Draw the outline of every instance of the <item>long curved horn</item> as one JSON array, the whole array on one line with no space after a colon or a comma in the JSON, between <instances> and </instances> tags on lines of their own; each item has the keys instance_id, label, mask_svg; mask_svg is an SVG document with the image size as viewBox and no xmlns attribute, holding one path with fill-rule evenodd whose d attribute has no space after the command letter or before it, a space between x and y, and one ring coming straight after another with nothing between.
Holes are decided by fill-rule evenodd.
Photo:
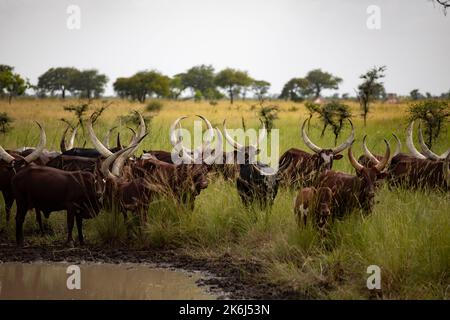
<instances>
[{"instance_id":1,"label":"long curved horn","mask_svg":"<svg viewBox=\"0 0 450 320\"><path fill-rule=\"evenodd\" d=\"M113 127L109 129L108 130L104 138L103 143L105 146L105 147L109 149L110 147L109 143L111 134L113 130L114 130L118 127L114 126L116 127Z\"/></svg>"},{"instance_id":2,"label":"long curved horn","mask_svg":"<svg viewBox=\"0 0 450 320\"><path fill-rule=\"evenodd\" d=\"M414 121L411 121L410 125L408 127L406 137L406 144L411 154L415 157L419 159L427 159L427 157L426 157L420 153L419 152L414 145L412 134L413 130Z\"/></svg>"},{"instance_id":3,"label":"long curved horn","mask_svg":"<svg viewBox=\"0 0 450 320\"><path fill-rule=\"evenodd\" d=\"M116 143L116 147L119 149L123 149L120 139L120 132L117 133Z\"/></svg>"},{"instance_id":4,"label":"long curved horn","mask_svg":"<svg viewBox=\"0 0 450 320\"><path fill-rule=\"evenodd\" d=\"M228 143L233 146L236 150L240 150L244 148L244 146L239 143L232 138L228 131L226 127L226 118L223 123L223 125L225 137Z\"/></svg>"},{"instance_id":5,"label":"long curved horn","mask_svg":"<svg viewBox=\"0 0 450 320\"><path fill-rule=\"evenodd\" d=\"M78 129L78 127L75 127L69 140L68 150L73 149L74 143Z\"/></svg>"},{"instance_id":6,"label":"long curved horn","mask_svg":"<svg viewBox=\"0 0 450 320\"><path fill-rule=\"evenodd\" d=\"M348 120L351 126L352 130L350 135L345 142L338 146L332 149L333 153L333 154L337 154L341 152L347 148L353 143L354 139L354 127L351 120L349 118Z\"/></svg>"},{"instance_id":7,"label":"long curved horn","mask_svg":"<svg viewBox=\"0 0 450 320\"><path fill-rule=\"evenodd\" d=\"M223 136L221 132L218 128L215 128L217 138L216 143L216 147L212 150L209 147L208 150L209 151L211 150L211 154L205 159L203 159L203 162L207 164L213 164L219 156L223 155Z\"/></svg>"},{"instance_id":8,"label":"long curved horn","mask_svg":"<svg viewBox=\"0 0 450 320\"><path fill-rule=\"evenodd\" d=\"M102 144L96 136L93 129L92 124L92 118L94 115L93 113L87 123L88 130L89 136L93 145L102 156L107 157L111 156L113 153L107 148Z\"/></svg>"},{"instance_id":9,"label":"long curved horn","mask_svg":"<svg viewBox=\"0 0 450 320\"><path fill-rule=\"evenodd\" d=\"M172 123L172 124L169 130L169 139L172 145L173 146L175 147L179 142L180 141L180 137L176 137L175 134L175 129L179 122L184 119L188 117L186 116L182 116L178 118Z\"/></svg>"},{"instance_id":10,"label":"long curved horn","mask_svg":"<svg viewBox=\"0 0 450 320\"><path fill-rule=\"evenodd\" d=\"M396 136L393 132L392 134L396 141L397 142L395 151L393 155L392 154L392 158L396 156L401 153L402 144L400 140L397 135Z\"/></svg>"},{"instance_id":11,"label":"long curved horn","mask_svg":"<svg viewBox=\"0 0 450 320\"><path fill-rule=\"evenodd\" d=\"M313 151L316 153L320 153L323 149L314 144L309 138L306 132L305 128L306 122L309 120L307 119L306 118L302 125L301 132L301 136L303 140L307 147L308 147Z\"/></svg>"},{"instance_id":12,"label":"long curved horn","mask_svg":"<svg viewBox=\"0 0 450 320\"><path fill-rule=\"evenodd\" d=\"M120 176L121 172L126 160L135 153L137 149L138 149L141 142L146 136L146 134L138 140L136 144L132 145L128 148L122 150L128 150L127 152L123 152L118 156L114 162L112 170L112 174L116 176Z\"/></svg>"},{"instance_id":13,"label":"long curved horn","mask_svg":"<svg viewBox=\"0 0 450 320\"><path fill-rule=\"evenodd\" d=\"M424 140L421 127L419 123L418 131L419 133L419 142L422 151L425 156L432 160L441 160L440 156L431 151L425 143ZM443 157L442 159L444 159Z\"/></svg>"},{"instance_id":14,"label":"long curved horn","mask_svg":"<svg viewBox=\"0 0 450 320\"><path fill-rule=\"evenodd\" d=\"M137 135L136 131L132 128L127 126L127 127L132 133L132 137L130 141L129 145L132 145L133 143L133 141L137 141Z\"/></svg>"},{"instance_id":15,"label":"long curved horn","mask_svg":"<svg viewBox=\"0 0 450 320\"><path fill-rule=\"evenodd\" d=\"M130 149L134 147L134 145L127 148L120 150L117 152L107 157L102 163L101 167L101 171L104 177L111 180L116 180L118 177L112 174L109 168L111 165L117 158L119 156Z\"/></svg>"},{"instance_id":16,"label":"long curved horn","mask_svg":"<svg viewBox=\"0 0 450 320\"><path fill-rule=\"evenodd\" d=\"M25 162L30 163L38 159L45 147L46 143L46 135L45 131L41 125L37 122L36 123L40 129L40 140L38 145L33 152L24 158Z\"/></svg>"},{"instance_id":17,"label":"long curved horn","mask_svg":"<svg viewBox=\"0 0 450 320\"><path fill-rule=\"evenodd\" d=\"M1 145L0 147L0 159L4 161L9 164L15 160L15 158L8 153Z\"/></svg>"},{"instance_id":18,"label":"long curved horn","mask_svg":"<svg viewBox=\"0 0 450 320\"><path fill-rule=\"evenodd\" d=\"M68 131L70 126L68 125L66 129L64 130L60 143L60 149L62 153L63 151L63 153L67 151L67 149L65 143L65 139L67 132Z\"/></svg>"},{"instance_id":19,"label":"long curved horn","mask_svg":"<svg viewBox=\"0 0 450 320\"><path fill-rule=\"evenodd\" d=\"M147 134L146 131L146 127L145 122L142 116L138 111L133 111L138 115L140 123L137 134L137 138L135 140L133 144L137 143L139 140Z\"/></svg>"},{"instance_id":20,"label":"long curved horn","mask_svg":"<svg viewBox=\"0 0 450 320\"><path fill-rule=\"evenodd\" d=\"M386 150L385 154L383 158L375 167L379 172L383 171L390 159L390 145L389 143L385 138L384 141L386 145Z\"/></svg>"},{"instance_id":21,"label":"long curved horn","mask_svg":"<svg viewBox=\"0 0 450 320\"><path fill-rule=\"evenodd\" d=\"M367 136L366 134L363 139L363 149L366 156L367 157L373 162L377 165L378 165L380 161L371 153L366 144L366 140Z\"/></svg>"},{"instance_id":22,"label":"long curved horn","mask_svg":"<svg viewBox=\"0 0 450 320\"><path fill-rule=\"evenodd\" d=\"M358 173L360 171L365 167L359 163L354 157L353 153L352 152L352 145L350 145L348 149L348 155L351 165L355 168Z\"/></svg>"}]
</instances>

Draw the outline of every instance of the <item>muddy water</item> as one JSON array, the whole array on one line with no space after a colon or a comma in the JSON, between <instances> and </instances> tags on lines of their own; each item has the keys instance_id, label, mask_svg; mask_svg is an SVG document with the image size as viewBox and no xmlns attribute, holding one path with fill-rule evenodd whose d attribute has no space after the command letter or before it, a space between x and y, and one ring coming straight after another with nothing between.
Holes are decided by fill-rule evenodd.
<instances>
[{"instance_id":1,"label":"muddy water","mask_svg":"<svg viewBox=\"0 0 450 320\"><path fill-rule=\"evenodd\" d=\"M150 267L145 265L124 264L120 265L106 264L80 264L80 289L68 290L67 285L68 279L74 272L66 273L69 264L59 263L33 263L29 264L21 263L2 263L0 267L0 299L115 299L145 299L149 300L170 299L212 299L216 298L195 284L199 276L195 274L189 274L184 272ZM68 285L76 283L71 277Z\"/></svg>"}]
</instances>

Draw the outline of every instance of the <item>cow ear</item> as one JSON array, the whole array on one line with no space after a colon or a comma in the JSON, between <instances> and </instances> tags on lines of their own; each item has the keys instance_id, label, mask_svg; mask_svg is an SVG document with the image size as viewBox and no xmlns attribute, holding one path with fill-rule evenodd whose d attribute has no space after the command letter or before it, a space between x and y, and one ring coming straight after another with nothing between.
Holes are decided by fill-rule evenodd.
<instances>
[{"instance_id":1,"label":"cow ear","mask_svg":"<svg viewBox=\"0 0 450 320\"><path fill-rule=\"evenodd\" d=\"M343 155L339 154L335 155L334 155L333 159L335 160L339 160L343 158Z\"/></svg>"}]
</instances>

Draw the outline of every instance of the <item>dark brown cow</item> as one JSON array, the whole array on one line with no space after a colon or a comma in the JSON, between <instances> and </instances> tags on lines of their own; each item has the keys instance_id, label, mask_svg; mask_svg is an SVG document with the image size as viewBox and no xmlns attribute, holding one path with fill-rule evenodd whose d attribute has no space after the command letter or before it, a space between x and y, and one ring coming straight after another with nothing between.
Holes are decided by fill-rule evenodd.
<instances>
[{"instance_id":1,"label":"dark brown cow","mask_svg":"<svg viewBox=\"0 0 450 320\"><path fill-rule=\"evenodd\" d=\"M411 122L407 130L406 140L406 144L411 154L399 153L392 158L387 169L387 178L391 186L401 186L409 188L434 188L449 189L448 165L446 164L450 155L450 149L441 155L434 154L425 144L421 130L419 126L419 142L421 146L422 152L419 152L414 145L412 134L414 122ZM378 163L378 158L372 154L365 145L365 153L372 163Z\"/></svg>"},{"instance_id":2,"label":"dark brown cow","mask_svg":"<svg viewBox=\"0 0 450 320\"><path fill-rule=\"evenodd\" d=\"M331 169L333 165L333 161L336 160L342 159L343 155L338 154L350 146L354 139L354 130L352 122L349 120L352 130L351 134L344 143L334 148L328 149L321 148L313 143L309 138L306 132L305 127L307 120L304 120L301 130L302 138L304 142L314 153L312 154L298 149L292 148L287 151L280 157L279 164L279 172L281 179L281 184L290 187L295 187L300 185L305 186L311 185L311 184L320 172Z\"/></svg>"},{"instance_id":3,"label":"dark brown cow","mask_svg":"<svg viewBox=\"0 0 450 320\"><path fill-rule=\"evenodd\" d=\"M11 185L11 181L15 174L34 161L40 161L42 153L45 147L46 141L46 135L42 126L38 122L37 124L40 129L40 140L38 146L30 153L28 153L24 156L17 152L11 152L9 153L0 146L0 190L3 195L5 203L6 221L9 221L11 208L14 201L14 197ZM40 220L40 215L37 214L37 219L41 232L42 230L42 224Z\"/></svg>"},{"instance_id":4,"label":"dark brown cow","mask_svg":"<svg viewBox=\"0 0 450 320\"><path fill-rule=\"evenodd\" d=\"M85 171L94 172L95 167L98 160L96 158L82 157L77 156L59 155L59 156L49 161L46 165L49 167L57 168L66 171L80 171L78 170Z\"/></svg>"},{"instance_id":5,"label":"dark brown cow","mask_svg":"<svg viewBox=\"0 0 450 320\"><path fill-rule=\"evenodd\" d=\"M44 212L47 216L50 212L63 210L67 210L67 218L68 234L67 241L69 245L73 244L72 232L75 220L76 220L80 244L84 244L84 239L82 231L82 220L91 218L99 213L100 207L100 203L99 199L103 194L103 190L102 181L96 179L95 175L89 172L81 171L70 172L48 167L34 165L30 165L23 169L14 176L12 180L12 185L13 193L16 199L17 206L16 223L16 240L18 245L23 245L23 223L28 210L35 209Z\"/></svg>"},{"instance_id":6,"label":"dark brown cow","mask_svg":"<svg viewBox=\"0 0 450 320\"><path fill-rule=\"evenodd\" d=\"M351 145L348 150L348 156L351 164L356 170L356 176L346 173L331 171L326 171L321 174L315 182L315 187L329 187L333 192L333 200L334 198L332 218L338 218L343 217L346 213L356 208L360 208L366 213L371 213L374 203L374 199L377 188L377 181L385 177L384 170L389 160L390 154L390 147L388 142L384 140L387 146L384 158L375 166L368 168L363 166L353 157Z\"/></svg>"},{"instance_id":7,"label":"dark brown cow","mask_svg":"<svg viewBox=\"0 0 450 320\"><path fill-rule=\"evenodd\" d=\"M301 188L296 196L294 206L294 210L299 226L302 221L304 225L306 225L308 216L313 220L314 224L320 231L325 231L327 225L331 215L333 203L333 194L331 189L327 187L321 187L317 189L312 187Z\"/></svg>"},{"instance_id":8,"label":"dark brown cow","mask_svg":"<svg viewBox=\"0 0 450 320\"><path fill-rule=\"evenodd\" d=\"M127 220L127 212L130 211L136 216L140 217L141 223L145 222L149 203L153 199L154 195L152 186L144 177L133 178L119 177L113 174L109 169L111 165L116 165L115 161L125 154L125 156L129 156L128 151L132 152L137 148L136 144L125 149L118 151L106 159L101 165L101 171L103 176L106 180L107 185L105 189L106 191L108 204L110 207L117 206L120 212L123 214L125 221ZM122 171L121 167L118 171Z\"/></svg>"}]
</instances>

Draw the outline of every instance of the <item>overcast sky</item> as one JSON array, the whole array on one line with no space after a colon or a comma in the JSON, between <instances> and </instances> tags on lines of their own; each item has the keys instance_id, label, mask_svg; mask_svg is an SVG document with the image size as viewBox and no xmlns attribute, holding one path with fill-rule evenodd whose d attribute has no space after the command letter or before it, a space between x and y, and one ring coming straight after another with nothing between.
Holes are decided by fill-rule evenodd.
<instances>
[{"instance_id":1,"label":"overcast sky","mask_svg":"<svg viewBox=\"0 0 450 320\"><path fill-rule=\"evenodd\" d=\"M253 78L266 80L272 83L271 93L279 92L286 81L293 77L304 76L310 69L321 68L344 79L338 92L354 94L359 75L374 65L387 65L385 84L387 91L405 94L416 88L436 94L448 91L450 87L450 13L445 17L440 7L434 5L428 0L252 0L108 0L0 0L0 63L15 66L15 70L35 83L39 75L51 67L72 66L79 68L96 68L110 78L106 94L112 94L112 83L118 76L128 76L143 69L156 69L171 76L199 64L211 64L218 70L229 67L247 70ZM68 5L78 5L81 11L81 28L72 30L67 27ZM377 30L369 29L366 23L370 15L366 12L369 5L376 5L380 8L381 28Z\"/></svg>"}]
</instances>

